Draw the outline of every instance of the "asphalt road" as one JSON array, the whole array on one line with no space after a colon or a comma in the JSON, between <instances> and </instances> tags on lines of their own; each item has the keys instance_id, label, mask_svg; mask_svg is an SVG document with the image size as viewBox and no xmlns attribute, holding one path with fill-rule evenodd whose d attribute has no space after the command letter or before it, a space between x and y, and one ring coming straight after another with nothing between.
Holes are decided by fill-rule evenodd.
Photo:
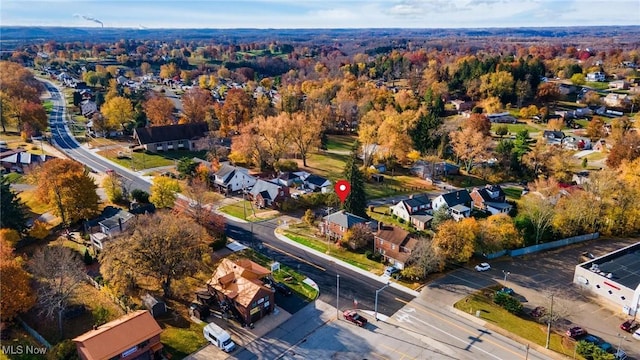
<instances>
[{"instance_id":1,"label":"asphalt road","mask_svg":"<svg viewBox=\"0 0 640 360\"><path fill-rule=\"evenodd\" d=\"M111 163L82 146L70 135L68 126L65 120L66 104L61 92L54 84L45 80L43 82L52 97L50 99L53 103L53 108L50 114L49 121L53 144L57 145L57 148L65 153L71 158L84 164L95 171L104 172L108 169L112 169L126 181L131 190L136 189L140 189L148 192L151 184L134 173L123 168L115 166Z\"/></svg>"}]
</instances>

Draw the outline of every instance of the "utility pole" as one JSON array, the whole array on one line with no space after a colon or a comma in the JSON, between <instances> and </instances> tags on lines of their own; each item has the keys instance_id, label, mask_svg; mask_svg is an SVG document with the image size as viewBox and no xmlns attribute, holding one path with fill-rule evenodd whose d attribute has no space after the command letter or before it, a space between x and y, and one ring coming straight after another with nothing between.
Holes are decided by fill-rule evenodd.
<instances>
[{"instance_id":1,"label":"utility pole","mask_svg":"<svg viewBox=\"0 0 640 360\"><path fill-rule=\"evenodd\" d=\"M336 304L336 315L338 320L339 318L339 292L340 286L339 288L340 281L339 283L340 277L340 275L338 274L336 275L337 287Z\"/></svg>"},{"instance_id":2,"label":"utility pole","mask_svg":"<svg viewBox=\"0 0 640 360\"><path fill-rule=\"evenodd\" d=\"M626 339L626 336L623 336L619 333L617 333L617 337L620 339L619 342L616 353L616 357L619 353L620 355L621 348L621 344L624 339Z\"/></svg>"},{"instance_id":3,"label":"utility pole","mask_svg":"<svg viewBox=\"0 0 640 360\"><path fill-rule=\"evenodd\" d=\"M553 308L554 294L551 294L551 303L549 316L548 321L547 333L545 349L549 349L550 341L550 336L551 324L553 316Z\"/></svg>"},{"instance_id":4,"label":"utility pole","mask_svg":"<svg viewBox=\"0 0 640 360\"><path fill-rule=\"evenodd\" d=\"M389 286L390 286L390 282L389 281L386 285L379 289L375 291L375 307L374 305L375 311L375 319L376 321L380 320L378 318L378 297L379 293Z\"/></svg>"}]
</instances>

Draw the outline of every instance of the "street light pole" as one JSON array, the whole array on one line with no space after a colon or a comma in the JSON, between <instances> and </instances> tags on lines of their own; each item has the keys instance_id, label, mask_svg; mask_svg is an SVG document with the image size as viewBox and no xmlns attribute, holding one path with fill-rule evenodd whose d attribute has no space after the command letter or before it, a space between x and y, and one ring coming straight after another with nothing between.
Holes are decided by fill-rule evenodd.
<instances>
[{"instance_id":1,"label":"street light pole","mask_svg":"<svg viewBox=\"0 0 640 360\"><path fill-rule=\"evenodd\" d=\"M624 339L626 339L626 336L623 336L619 333L617 333L617 337L620 339L619 342L617 349L616 356L621 353L620 352L621 344Z\"/></svg>"},{"instance_id":2,"label":"street light pole","mask_svg":"<svg viewBox=\"0 0 640 360\"><path fill-rule=\"evenodd\" d=\"M507 276L511 274L510 273L509 271L502 270L502 271L504 275L504 281L503 279L504 286L506 286Z\"/></svg>"},{"instance_id":3,"label":"street light pole","mask_svg":"<svg viewBox=\"0 0 640 360\"><path fill-rule=\"evenodd\" d=\"M375 312L375 320L378 321L378 297L379 293L389 286L390 286L390 282L389 281L386 285L379 289L375 291L375 306L374 304Z\"/></svg>"},{"instance_id":4,"label":"street light pole","mask_svg":"<svg viewBox=\"0 0 640 360\"><path fill-rule=\"evenodd\" d=\"M551 303L549 316L548 321L547 333L545 349L549 349L550 341L550 332L551 324L553 316L553 306L554 294L551 294Z\"/></svg>"},{"instance_id":5,"label":"street light pole","mask_svg":"<svg viewBox=\"0 0 640 360\"><path fill-rule=\"evenodd\" d=\"M336 311L337 319L339 319L339 287L340 281L339 283L340 275L338 274L336 275L337 287L336 304Z\"/></svg>"}]
</instances>

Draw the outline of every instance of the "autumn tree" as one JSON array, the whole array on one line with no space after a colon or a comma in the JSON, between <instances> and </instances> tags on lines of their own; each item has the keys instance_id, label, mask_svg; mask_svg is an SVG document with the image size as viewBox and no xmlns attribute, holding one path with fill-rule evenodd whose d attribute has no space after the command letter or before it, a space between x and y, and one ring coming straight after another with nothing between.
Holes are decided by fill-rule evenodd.
<instances>
[{"instance_id":1,"label":"autumn tree","mask_svg":"<svg viewBox=\"0 0 640 360\"><path fill-rule=\"evenodd\" d=\"M240 135L236 137L232 143L229 158L231 161L237 164L252 164L262 169L266 168L269 157L261 137L259 134L255 124L247 124L240 129Z\"/></svg>"},{"instance_id":2,"label":"autumn tree","mask_svg":"<svg viewBox=\"0 0 640 360\"><path fill-rule=\"evenodd\" d=\"M174 282L196 273L201 267L203 255L206 251L210 238L204 228L188 217L180 216L165 212L159 212L152 215L142 215L137 218L135 224L129 231L107 244L105 250L100 256L101 270L105 278L119 290L124 290L132 284L138 285L145 279L156 279L166 298L171 296Z\"/></svg>"},{"instance_id":3,"label":"autumn tree","mask_svg":"<svg viewBox=\"0 0 640 360\"><path fill-rule=\"evenodd\" d=\"M147 62L142 62L140 65L140 69L143 75L149 74L149 73L151 69L151 65Z\"/></svg>"},{"instance_id":4,"label":"autumn tree","mask_svg":"<svg viewBox=\"0 0 640 360\"><path fill-rule=\"evenodd\" d=\"M389 110L385 112L384 119L378 130L379 134L378 138L379 144L382 148L388 149L387 153L385 157L392 157L401 162L405 162L407 158L407 154L413 149L412 139L409 134L410 130L415 127L415 124L418 119L418 114L412 110L408 110L401 113Z\"/></svg>"},{"instance_id":5,"label":"autumn tree","mask_svg":"<svg viewBox=\"0 0 640 360\"><path fill-rule=\"evenodd\" d=\"M552 223L555 212L553 200L553 197L534 192L531 192L522 198L519 207L519 212L530 221L533 227L535 243L537 246L547 230L551 228Z\"/></svg>"},{"instance_id":6,"label":"autumn tree","mask_svg":"<svg viewBox=\"0 0 640 360\"><path fill-rule=\"evenodd\" d=\"M455 154L465 165L465 170L469 173L473 167L475 162L479 160L482 157L486 155L490 142L488 137L481 133L471 128L466 128L462 130L450 133L452 147Z\"/></svg>"},{"instance_id":7,"label":"autumn tree","mask_svg":"<svg viewBox=\"0 0 640 360\"><path fill-rule=\"evenodd\" d=\"M369 245L373 244L373 235L367 225L361 223L353 226L347 230L341 242L350 249L354 251L360 249L364 248Z\"/></svg>"},{"instance_id":8,"label":"autumn tree","mask_svg":"<svg viewBox=\"0 0 640 360\"><path fill-rule=\"evenodd\" d=\"M81 284L85 281L84 265L80 259L78 254L69 248L57 243L49 246L45 246L36 251L29 263L29 267L34 277L38 281L37 300L41 314L50 319L57 317L59 330L62 335L62 328L63 312L67 307Z\"/></svg>"},{"instance_id":9,"label":"autumn tree","mask_svg":"<svg viewBox=\"0 0 640 360\"><path fill-rule=\"evenodd\" d=\"M402 277L423 279L430 273L441 271L444 267L444 262L439 250L433 243L432 239L423 237L416 239L417 243L416 247L412 252L407 262L409 266L402 271Z\"/></svg>"},{"instance_id":10,"label":"autumn tree","mask_svg":"<svg viewBox=\"0 0 640 360\"><path fill-rule=\"evenodd\" d=\"M119 177L116 173L112 173L107 175L104 179L102 183L102 187L104 190L107 196L110 201L116 203L122 201L123 199L122 183Z\"/></svg>"},{"instance_id":11,"label":"autumn tree","mask_svg":"<svg viewBox=\"0 0 640 360\"><path fill-rule=\"evenodd\" d=\"M150 97L144 102L143 107L147 117L149 120L152 126L169 125L173 124L173 113L174 107L172 102L168 98L161 96L154 96L156 95Z\"/></svg>"},{"instance_id":12,"label":"autumn tree","mask_svg":"<svg viewBox=\"0 0 640 360\"><path fill-rule=\"evenodd\" d=\"M379 143L379 131L380 127L384 121L384 116L382 112L373 110L365 114L360 121L358 125L358 140L361 145L361 150L362 150L364 166L367 167L372 164L373 156L374 155Z\"/></svg>"},{"instance_id":13,"label":"autumn tree","mask_svg":"<svg viewBox=\"0 0 640 360\"><path fill-rule=\"evenodd\" d=\"M583 191L575 191L566 196L561 197L556 204L552 225L556 231L566 237L574 236L587 233L592 233L597 230L600 219L598 212L593 210L596 200L591 193Z\"/></svg>"},{"instance_id":14,"label":"autumn tree","mask_svg":"<svg viewBox=\"0 0 640 360\"><path fill-rule=\"evenodd\" d=\"M475 247L476 238L479 232L479 225L474 218L466 218L459 221L450 220L440 224L433 240L433 245L436 246L444 261L453 262L465 262L469 260L473 254Z\"/></svg>"},{"instance_id":15,"label":"autumn tree","mask_svg":"<svg viewBox=\"0 0 640 360\"><path fill-rule=\"evenodd\" d=\"M593 141L595 141L605 137L606 134L604 121L599 116L595 116L588 124L586 130L587 136Z\"/></svg>"},{"instance_id":16,"label":"autumn tree","mask_svg":"<svg viewBox=\"0 0 640 360\"><path fill-rule=\"evenodd\" d=\"M491 135L491 123L487 116L481 114L477 114L473 113L464 123L462 128L471 128L473 131L478 132L488 137Z\"/></svg>"},{"instance_id":17,"label":"autumn tree","mask_svg":"<svg viewBox=\"0 0 640 360\"><path fill-rule=\"evenodd\" d=\"M209 119L213 101L211 93L204 89L195 87L186 91L182 97L183 111L182 111L184 119L190 123L198 123L207 121Z\"/></svg>"},{"instance_id":18,"label":"autumn tree","mask_svg":"<svg viewBox=\"0 0 640 360\"><path fill-rule=\"evenodd\" d=\"M134 114L133 106L130 100L123 97L117 96L105 102L101 109L101 113L105 116L106 120L105 129L120 129L126 123L133 120Z\"/></svg>"},{"instance_id":19,"label":"autumn tree","mask_svg":"<svg viewBox=\"0 0 640 360\"><path fill-rule=\"evenodd\" d=\"M502 101L504 101L506 97L513 94L514 84L514 79L510 72L504 71L500 71L482 75L480 78L481 84L480 91L485 93L489 96L493 96L498 97Z\"/></svg>"},{"instance_id":20,"label":"autumn tree","mask_svg":"<svg viewBox=\"0 0 640 360\"><path fill-rule=\"evenodd\" d=\"M169 78L173 78L175 76L179 74L179 69L175 63L172 62L167 64L161 65L160 70L160 77L165 79Z\"/></svg>"},{"instance_id":21,"label":"autumn tree","mask_svg":"<svg viewBox=\"0 0 640 360\"><path fill-rule=\"evenodd\" d=\"M150 189L151 193L148 200L158 208L169 208L173 207L178 192L182 191L177 180L166 177L161 177L155 177Z\"/></svg>"},{"instance_id":22,"label":"autumn tree","mask_svg":"<svg viewBox=\"0 0 640 360\"><path fill-rule=\"evenodd\" d=\"M523 239L517 228L516 228L512 218L508 214L502 214L491 215L485 220L480 221L480 231L477 244L478 249L483 253L490 253L505 249L511 249L519 247L523 245Z\"/></svg>"},{"instance_id":23,"label":"autumn tree","mask_svg":"<svg viewBox=\"0 0 640 360\"><path fill-rule=\"evenodd\" d=\"M26 222L27 220L23 205L15 192L10 188L10 184L5 176L0 177L0 228L4 228L13 229L20 233L22 233L27 227Z\"/></svg>"},{"instance_id":24,"label":"autumn tree","mask_svg":"<svg viewBox=\"0 0 640 360\"><path fill-rule=\"evenodd\" d=\"M54 213L62 218L62 223L67 226L81 219L89 219L98 212L99 197L96 191L97 187L93 180L83 165L76 161L56 158L52 160L45 162L38 171L34 173L35 179L47 179L47 181L38 181L37 186L36 193L41 200L50 205L54 206Z\"/></svg>"},{"instance_id":25,"label":"autumn tree","mask_svg":"<svg viewBox=\"0 0 640 360\"><path fill-rule=\"evenodd\" d=\"M255 102L252 97L243 90L234 88L229 90L225 96L225 100L222 105L218 104L214 107L216 116L220 122L221 130L225 134L230 130L234 129L237 130L241 125L246 124L251 120L252 112Z\"/></svg>"},{"instance_id":26,"label":"autumn tree","mask_svg":"<svg viewBox=\"0 0 640 360\"><path fill-rule=\"evenodd\" d=\"M267 160L268 166L272 167L276 163L287 153L291 144L290 121L289 116L283 113L282 113L275 117L265 118L261 117L254 120L255 131L261 143L261 147L266 152L268 156Z\"/></svg>"},{"instance_id":27,"label":"autumn tree","mask_svg":"<svg viewBox=\"0 0 640 360\"><path fill-rule=\"evenodd\" d=\"M20 259L15 257L13 246L0 236L0 280L0 292L2 295L0 298L0 320L4 322L13 320L15 316L28 310L35 304L35 297L31 288L30 282L31 278L29 274L24 270Z\"/></svg>"},{"instance_id":28,"label":"autumn tree","mask_svg":"<svg viewBox=\"0 0 640 360\"><path fill-rule=\"evenodd\" d=\"M320 119L314 117L306 116L302 113L295 113L292 117L289 123L289 131L291 142L296 150L302 158L303 166L307 167L307 157L310 150L320 145L320 134L322 131L322 124Z\"/></svg>"},{"instance_id":29,"label":"autumn tree","mask_svg":"<svg viewBox=\"0 0 640 360\"><path fill-rule=\"evenodd\" d=\"M553 109L556 102L562 98L562 94L560 92L558 85L555 83L550 82L546 82L541 84L538 88L537 95L538 100L545 104L545 107L549 108L549 104L551 104Z\"/></svg>"},{"instance_id":30,"label":"autumn tree","mask_svg":"<svg viewBox=\"0 0 640 360\"><path fill-rule=\"evenodd\" d=\"M344 203L344 210L355 215L367 218L368 216L366 212L367 202L364 184L364 178L362 173L358 167L356 161L356 154L354 153L349 158L345 168L344 174L345 178L351 184L351 189Z\"/></svg>"},{"instance_id":31,"label":"autumn tree","mask_svg":"<svg viewBox=\"0 0 640 360\"><path fill-rule=\"evenodd\" d=\"M20 240L20 235L15 229L5 228L0 228L0 240L2 240L4 245L5 244L6 244L13 248Z\"/></svg>"},{"instance_id":32,"label":"autumn tree","mask_svg":"<svg viewBox=\"0 0 640 360\"><path fill-rule=\"evenodd\" d=\"M629 132L624 134L618 142L614 144L610 151L606 161L607 166L614 168L618 168L623 161L632 161L640 157L640 135L636 132Z\"/></svg>"}]
</instances>

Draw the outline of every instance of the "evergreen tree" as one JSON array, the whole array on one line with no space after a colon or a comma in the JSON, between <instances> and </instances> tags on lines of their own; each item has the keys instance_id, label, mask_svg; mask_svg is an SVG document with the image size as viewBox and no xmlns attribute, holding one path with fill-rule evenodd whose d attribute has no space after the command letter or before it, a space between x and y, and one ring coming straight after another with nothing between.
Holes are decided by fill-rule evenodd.
<instances>
[{"instance_id":1,"label":"evergreen tree","mask_svg":"<svg viewBox=\"0 0 640 360\"><path fill-rule=\"evenodd\" d=\"M347 162L344 175L346 180L350 182L351 188L350 192L345 201L343 209L350 213L366 218L368 217L366 211L367 202L364 185L364 177L356 162L357 156L357 150L355 150Z\"/></svg>"},{"instance_id":2,"label":"evergreen tree","mask_svg":"<svg viewBox=\"0 0 640 360\"><path fill-rule=\"evenodd\" d=\"M5 177L0 177L0 228L6 228L13 229L21 233L26 229L26 217L21 203L15 192L10 189L10 185Z\"/></svg>"},{"instance_id":3,"label":"evergreen tree","mask_svg":"<svg viewBox=\"0 0 640 360\"><path fill-rule=\"evenodd\" d=\"M414 128L410 130L410 135L415 146L416 150L420 151L421 154L425 154L430 150L436 149L440 143L440 137L436 132L438 128L442 123L441 119L437 115L432 112L426 114L422 114L419 118Z\"/></svg>"}]
</instances>

